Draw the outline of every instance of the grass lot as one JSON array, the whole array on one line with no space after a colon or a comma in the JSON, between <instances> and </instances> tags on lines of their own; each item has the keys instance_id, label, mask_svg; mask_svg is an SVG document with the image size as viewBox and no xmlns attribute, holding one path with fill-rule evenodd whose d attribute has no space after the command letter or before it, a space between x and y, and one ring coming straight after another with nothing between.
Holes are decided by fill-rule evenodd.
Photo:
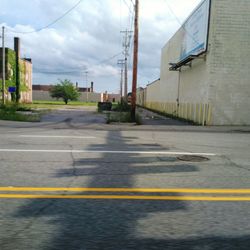
<instances>
[{"instance_id":1,"label":"grass lot","mask_svg":"<svg viewBox=\"0 0 250 250\"><path fill-rule=\"evenodd\" d=\"M75 105L79 106L77 105L90 106L95 106L98 104L95 102L88 102L72 101L68 101L70 102L66 105L70 105L68 106L72 105L75 106ZM33 101L33 104L40 104L55 105L64 105L66 104L62 101Z\"/></svg>"},{"instance_id":2,"label":"grass lot","mask_svg":"<svg viewBox=\"0 0 250 250\"><path fill-rule=\"evenodd\" d=\"M11 103L6 104L8 105L0 106L0 120L24 121L31 122L35 122L40 121L40 117L42 113L45 113L55 109L64 108L72 109L81 107L82 106L97 106L97 103L89 102L83 102L75 101L69 102L66 106L63 101L35 101L31 104L20 104L18 105Z\"/></svg>"},{"instance_id":3,"label":"grass lot","mask_svg":"<svg viewBox=\"0 0 250 250\"><path fill-rule=\"evenodd\" d=\"M34 114L30 115L24 114L13 112L7 112L0 110L0 120L7 120L16 121L33 122L38 122L40 121L40 117L39 114Z\"/></svg>"},{"instance_id":4,"label":"grass lot","mask_svg":"<svg viewBox=\"0 0 250 250\"><path fill-rule=\"evenodd\" d=\"M97 106L97 103L93 102L86 102L74 101L70 101L66 106L65 103L62 101L33 101L33 103L31 104L25 104L25 106L31 108L35 109L39 108L46 109L55 109L64 107L71 108L83 106Z\"/></svg>"}]
</instances>

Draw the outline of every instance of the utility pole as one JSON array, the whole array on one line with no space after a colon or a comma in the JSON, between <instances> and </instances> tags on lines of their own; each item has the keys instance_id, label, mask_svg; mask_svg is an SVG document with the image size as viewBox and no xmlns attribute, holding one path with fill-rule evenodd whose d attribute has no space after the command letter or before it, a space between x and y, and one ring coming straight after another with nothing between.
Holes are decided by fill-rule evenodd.
<instances>
[{"instance_id":1,"label":"utility pole","mask_svg":"<svg viewBox=\"0 0 250 250\"><path fill-rule=\"evenodd\" d=\"M131 118L132 122L135 122L136 106L136 98L137 80L137 76L138 58L138 40L139 30L138 26L139 12L139 0L135 0L135 11L134 30L134 45L133 64L133 74L132 87L132 91L131 110Z\"/></svg>"},{"instance_id":2,"label":"utility pole","mask_svg":"<svg viewBox=\"0 0 250 250\"><path fill-rule=\"evenodd\" d=\"M16 66L16 103L19 103L20 97L20 69L19 65L20 55L20 39L18 37L14 37L14 45Z\"/></svg>"},{"instance_id":3,"label":"utility pole","mask_svg":"<svg viewBox=\"0 0 250 250\"><path fill-rule=\"evenodd\" d=\"M120 67L121 65L121 72L120 87L120 92L121 100L122 102L123 92L123 74L125 62L125 60L121 59L120 60L119 59L117 63Z\"/></svg>"},{"instance_id":4,"label":"utility pole","mask_svg":"<svg viewBox=\"0 0 250 250\"><path fill-rule=\"evenodd\" d=\"M127 100L127 96L128 90L127 92L128 80L128 60L130 44L130 40L132 35L131 36L132 31L124 30L126 31L121 31L121 33L124 33L124 39L123 43L124 51L124 61L125 65L124 78L124 98L126 102Z\"/></svg>"},{"instance_id":5,"label":"utility pole","mask_svg":"<svg viewBox=\"0 0 250 250\"><path fill-rule=\"evenodd\" d=\"M4 41L5 43L4 38L5 40L4 35L5 35L4 32L5 27L3 25L2 30L2 103L4 106L5 102L5 46Z\"/></svg>"}]
</instances>

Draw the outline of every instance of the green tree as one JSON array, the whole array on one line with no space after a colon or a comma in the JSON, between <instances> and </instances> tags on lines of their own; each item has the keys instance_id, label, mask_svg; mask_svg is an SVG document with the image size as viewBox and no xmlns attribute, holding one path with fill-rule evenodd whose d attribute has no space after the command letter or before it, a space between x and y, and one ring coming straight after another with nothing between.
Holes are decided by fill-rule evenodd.
<instances>
[{"instance_id":1,"label":"green tree","mask_svg":"<svg viewBox=\"0 0 250 250\"><path fill-rule=\"evenodd\" d=\"M52 98L58 98L56 99L62 98L66 105L67 104L69 100L74 101L76 101L80 95L80 94L77 90L73 84L70 80L64 79L66 80L59 80L59 83L52 87L50 91L50 94Z\"/></svg>"}]
</instances>

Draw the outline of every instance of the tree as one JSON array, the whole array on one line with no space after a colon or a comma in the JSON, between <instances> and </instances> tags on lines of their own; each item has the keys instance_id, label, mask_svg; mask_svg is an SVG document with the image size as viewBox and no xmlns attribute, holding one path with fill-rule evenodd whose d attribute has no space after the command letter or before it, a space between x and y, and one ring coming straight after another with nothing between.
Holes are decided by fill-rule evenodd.
<instances>
[{"instance_id":1,"label":"tree","mask_svg":"<svg viewBox=\"0 0 250 250\"><path fill-rule=\"evenodd\" d=\"M59 80L59 83L54 86L50 89L50 94L52 98L58 98L56 99L62 98L66 105L70 99L72 101L76 101L80 95L79 93L71 81L66 79L64 80Z\"/></svg>"}]
</instances>

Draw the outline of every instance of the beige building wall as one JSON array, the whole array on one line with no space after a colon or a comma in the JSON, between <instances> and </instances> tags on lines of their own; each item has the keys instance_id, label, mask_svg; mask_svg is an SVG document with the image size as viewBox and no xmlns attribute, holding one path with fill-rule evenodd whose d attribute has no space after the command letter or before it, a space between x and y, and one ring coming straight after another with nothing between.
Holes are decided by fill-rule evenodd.
<instances>
[{"instance_id":1,"label":"beige building wall","mask_svg":"<svg viewBox=\"0 0 250 250\"><path fill-rule=\"evenodd\" d=\"M33 96L33 101L54 101L55 99L51 97L48 91L33 90L32 92Z\"/></svg>"},{"instance_id":2,"label":"beige building wall","mask_svg":"<svg viewBox=\"0 0 250 250\"><path fill-rule=\"evenodd\" d=\"M239 0L235 1L231 0L224 1L220 0L212 1L212 2L212 14L210 26L210 50L209 48L210 60L209 62L210 68L209 100L212 104L212 110L213 114L212 119L213 124L221 125L225 124L240 125L250 125L250 37L250 0Z\"/></svg>"},{"instance_id":3,"label":"beige building wall","mask_svg":"<svg viewBox=\"0 0 250 250\"><path fill-rule=\"evenodd\" d=\"M101 94L99 93L93 93L89 92L89 93L84 92L83 94L82 92L78 100L82 102L97 102L101 101ZM47 91L43 91L33 90L33 100L36 101L55 101L56 99L51 97L49 92Z\"/></svg>"},{"instance_id":4,"label":"beige building wall","mask_svg":"<svg viewBox=\"0 0 250 250\"><path fill-rule=\"evenodd\" d=\"M21 96L20 101L24 103L32 103L32 63L29 61L22 59L20 63L23 64L24 69L24 73L22 73L20 74L22 79L21 80L25 85L27 89L27 91L23 91L21 92Z\"/></svg>"},{"instance_id":5,"label":"beige building wall","mask_svg":"<svg viewBox=\"0 0 250 250\"><path fill-rule=\"evenodd\" d=\"M87 92L83 92L83 94L82 92L78 100L82 102L100 102L101 98L101 94L99 93L88 92L87 94Z\"/></svg>"},{"instance_id":6,"label":"beige building wall","mask_svg":"<svg viewBox=\"0 0 250 250\"><path fill-rule=\"evenodd\" d=\"M107 101L112 102L120 102L121 101L121 97L120 94L108 94L108 98Z\"/></svg>"},{"instance_id":7,"label":"beige building wall","mask_svg":"<svg viewBox=\"0 0 250 250\"><path fill-rule=\"evenodd\" d=\"M157 80L153 82L152 83L147 85L147 89L148 93L147 97L147 101L152 102L156 102L158 100L158 96L160 85L160 80Z\"/></svg>"},{"instance_id":8,"label":"beige building wall","mask_svg":"<svg viewBox=\"0 0 250 250\"><path fill-rule=\"evenodd\" d=\"M144 107L146 104L146 98L147 88L138 88L136 94L136 101L137 105L142 106L140 107Z\"/></svg>"},{"instance_id":9,"label":"beige building wall","mask_svg":"<svg viewBox=\"0 0 250 250\"><path fill-rule=\"evenodd\" d=\"M231 0L211 0L211 6L210 27L209 31L208 48L206 55L194 60L190 66L185 66L181 67L181 71L169 71L169 63L176 63L180 55L181 46L183 34L183 28L179 29L162 50L160 82L147 86L147 91L146 106L168 114L190 120L203 125L250 125L250 114L249 110L250 106L250 41L250 0L241 0L237 1Z\"/></svg>"}]
</instances>

